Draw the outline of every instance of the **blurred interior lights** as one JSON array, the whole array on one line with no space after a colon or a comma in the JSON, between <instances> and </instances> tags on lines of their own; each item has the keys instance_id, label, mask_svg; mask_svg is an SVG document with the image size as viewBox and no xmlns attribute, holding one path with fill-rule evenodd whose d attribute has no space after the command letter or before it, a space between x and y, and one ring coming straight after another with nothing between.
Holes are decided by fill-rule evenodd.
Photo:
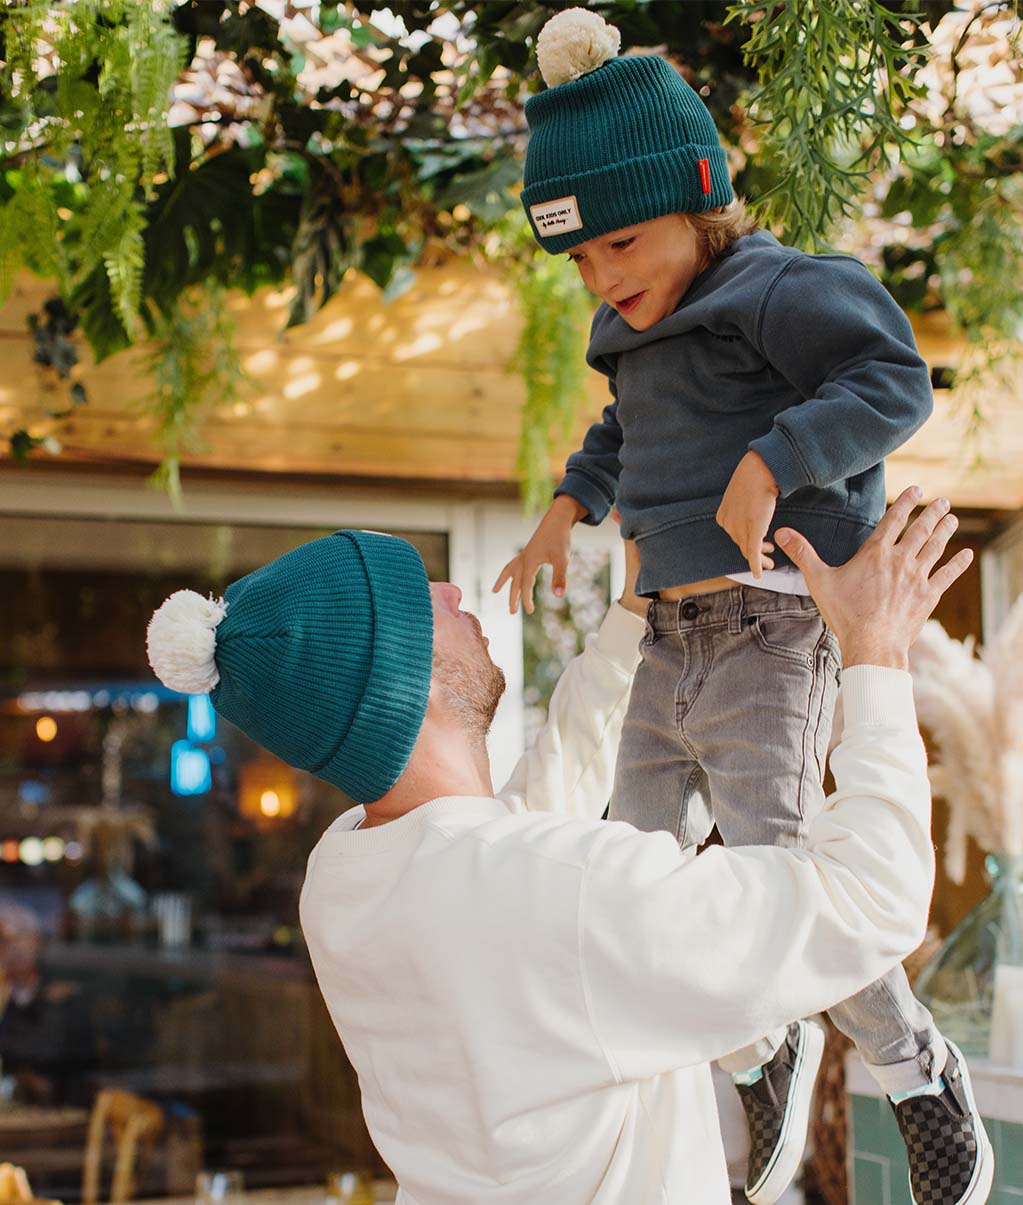
<instances>
[{"instance_id":1,"label":"blurred interior lights","mask_svg":"<svg viewBox=\"0 0 1023 1205\"><path fill-rule=\"evenodd\" d=\"M42 742L47 743L52 742L56 737L58 733L58 726L55 720L49 715L45 715L36 720L35 730L37 738Z\"/></svg>"},{"instance_id":2,"label":"blurred interior lights","mask_svg":"<svg viewBox=\"0 0 1023 1205\"><path fill-rule=\"evenodd\" d=\"M83 854L83 847L79 841L68 841L65 846L64 851L65 860L72 864L81 861Z\"/></svg>"},{"instance_id":3,"label":"blurred interior lights","mask_svg":"<svg viewBox=\"0 0 1023 1205\"><path fill-rule=\"evenodd\" d=\"M189 695L188 704L187 737L191 742L204 742L214 740L216 733L216 715L208 694Z\"/></svg>"},{"instance_id":4,"label":"blurred interior lights","mask_svg":"<svg viewBox=\"0 0 1023 1205\"><path fill-rule=\"evenodd\" d=\"M19 861L19 842L15 839L5 839L0 846L0 858L6 863L15 863Z\"/></svg>"},{"instance_id":5,"label":"blurred interior lights","mask_svg":"<svg viewBox=\"0 0 1023 1205\"><path fill-rule=\"evenodd\" d=\"M186 740L180 740L173 743L171 750L171 765L170 776L172 793L181 796L200 795L208 792L212 784L211 767L208 755L204 750L195 747Z\"/></svg>"},{"instance_id":6,"label":"blurred interior lights","mask_svg":"<svg viewBox=\"0 0 1023 1205\"><path fill-rule=\"evenodd\" d=\"M19 852L20 861L24 864L31 867L39 866L44 860L44 852L43 841L37 837L28 837L20 841Z\"/></svg>"},{"instance_id":7,"label":"blurred interior lights","mask_svg":"<svg viewBox=\"0 0 1023 1205\"><path fill-rule=\"evenodd\" d=\"M18 793L19 803L30 806L40 806L50 801L50 788L43 782L32 780L25 780L19 784Z\"/></svg>"},{"instance_id":8,"label":"blurred interior lights","mask_svg":"<svg viewBox=\"0 0 1023 1205\"><path fill-rule=\"evenodd\" d=\"M84 712L90 710L92 703L92 693L84 691L61 691L29 692L18 696L18 705L21 710L29 712Z\"/></svg>"},{"instance_id":9,"label":"blurred interior lights","mask_svg":"<svg viewBox=\"0 0 1023 1205\"><path fill-rule=\"evenodd\" d=\"M284 763L264 754L255 760L242 764L239 769L238 792L238 808L241 815L258 823L275 823L293 816L298 807L298 782L296 772Z\"/></svg>"},{"instance_id":10,"label":"blurred interior lights","mask_svg":"<svg viewBox=\"0 0 1023 1205\"><path fill-rule=\"evenodd\" d=\"M43 858L48 862L58 862L64 857L66 846L64 839L57 836L49 836L43 839L42 846Z\"/></svg>"}]
</instances>

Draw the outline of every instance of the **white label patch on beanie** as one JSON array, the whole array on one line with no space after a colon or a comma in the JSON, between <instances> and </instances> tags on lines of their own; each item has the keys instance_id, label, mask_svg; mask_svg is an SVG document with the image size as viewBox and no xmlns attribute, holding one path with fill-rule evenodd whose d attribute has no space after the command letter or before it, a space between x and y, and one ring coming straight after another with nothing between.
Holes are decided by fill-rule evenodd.
<instances>
[{"instance_id":1,"label":"white label patch on beanie","mask_svg":"<svg viewBox=\"0 0 1023 1205\"><path fill-rule=\"evenodd\" d=\"M543 237L548 237L582 229L582 223L575 195L531 206L530 213L538 233Z\"/></svg>"}]
</instances>

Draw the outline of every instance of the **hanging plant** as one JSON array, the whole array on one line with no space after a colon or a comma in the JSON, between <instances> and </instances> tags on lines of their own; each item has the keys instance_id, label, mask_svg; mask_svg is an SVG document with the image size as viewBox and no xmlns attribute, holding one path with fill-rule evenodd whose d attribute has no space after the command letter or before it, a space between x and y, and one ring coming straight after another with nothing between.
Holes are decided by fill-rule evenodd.
<instances>
[{"instance_id":1,"label":"hanging plant","mask_svg":"<svg viewBox=\"0 0 1023 1205\"><path fill-rule=\"evenodd\" d=\"M183 450L196 450L199 417L213 405L233 405L247 381L233 342L235 325L226 304L225 289L213 281L181 294L171 312L158 315L152 323L152 342L148 358L153 387L142 406L156 418L156 436L162 451L162 461L151 481L167 491L176 506L181 500L180 466Z\"/></svg>"},{"instance_id":2,"label":"hanging plant","mask_svg":"<svg viewBox=\"0 0 1023 1205\"><path fill-rule=\"evenodd\" d=\"M367 273L389 297L407 287L419 257L469 253L509 226L525 139L522 99L538 82L533 49L537 32L561 3L526 0L497 5L486 0L322 1L318 8L258 0L134 3L130 0L23 0L0 9L0 300L22 268L52 280L97 360L162 332L190 308L196 286L254 288L287 282L296 287L290 322L303 322L340 287L349 266ZM731 156L736 189L760 204L785 241L815 246L836 235L835 220L873 205L936 227L922 247L907 247L905 224L845 249L877 257L874 268L906 307L944 305L980 347L1017 349L1023 313L1020 232L1023 120L996 132L987 113L962 104L976 94L972 48L1019 30L1017 6L995 1L965 15L949 0L801 0L793 4L719 3L655 4L593 0L590 6L620 26L624 46L661 48L707 103ZM520 276L525 333L517 360L526 394L519 470L531 506L546 488L551 433L566 429L579 398L588 301L569 270L523 249L510 233L508 245L492 253ZM925 73L947 63L956 94L939 114L923 103L939 88ZM49 427L9 434L12 451L26 454L52 431ZM892 196L864 197L867 178ZM959 21L950 44L945 23Z\"/></svg>"}]
</instances>

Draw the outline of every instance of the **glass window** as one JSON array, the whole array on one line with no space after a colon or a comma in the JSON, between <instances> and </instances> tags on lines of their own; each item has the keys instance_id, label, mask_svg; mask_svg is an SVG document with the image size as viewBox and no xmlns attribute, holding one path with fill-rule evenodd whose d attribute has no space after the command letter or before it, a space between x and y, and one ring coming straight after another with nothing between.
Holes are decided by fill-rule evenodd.
<instances>
[{"instance_id":1,"label":"glass window","mask_svg":"<svg viewBox=\"0 0 1023 1205\"><path fill-rule=\"evenodd\" d=\"M336 790L273 759L213 712L206 697L176 695L156 683L145 659L145 629L151 613L169 593L182 587L219 595L231 580L325 531L289 527L0 517L0 1110L39 1120L24 1149L8 1145L2 1156L25 1166L37 1195L75 1201L80 1191L85 1112L101 1087L124 1087L160 1102L177 1143L163 1141L141 1187L143 1194L192 1191L196 1163L243 1170L247 1187L319 1180L341 1156L374 1159L359 1107L358 1086L317 991L298 927L298 898L308 852L347 801ZM447 535L399 532L418 547L432 579L447 578Z\"/></svg>"}]
</instances>

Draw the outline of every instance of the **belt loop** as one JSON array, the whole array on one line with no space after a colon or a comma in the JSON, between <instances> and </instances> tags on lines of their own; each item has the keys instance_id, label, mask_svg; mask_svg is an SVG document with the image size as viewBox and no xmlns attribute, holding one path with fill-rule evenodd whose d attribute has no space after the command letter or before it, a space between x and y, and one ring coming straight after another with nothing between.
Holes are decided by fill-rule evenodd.
<instances>
[{"instance_id":1,"label":"belt loop","mask_svg":"<svg viewBox=\"0 0 1023 1205\"><path fill-rule=\"evenodd\" d=\"M680 598L675 601L675 626L676 630L680 635L683 629L682 608L687 599Z\"/></svg>"},{"instance_id":2,"label":"belt loop","mask_svg":"<svg viewBox=\"0 0 1023 1205\"><path fill-rule=\"evenodd\" d=\"M742 630L744 611L744 592L741 585L737 585L734 589L730 590L730 605L728 619L728 629L730 634L735 635L740 634Z\"/></svg>"},{"instance_id":3,"label":"belt loop","mask_svg":"<svg viewBox=\"0 0 1023 1205\"><path fill-rule=\"evenodd\" d=\"M648 603L645 614L645 631L643 639L644 644L649 645L653 644L656 638L655 617L655 600L651 599Z\"/></svg>"}]
</instances>

